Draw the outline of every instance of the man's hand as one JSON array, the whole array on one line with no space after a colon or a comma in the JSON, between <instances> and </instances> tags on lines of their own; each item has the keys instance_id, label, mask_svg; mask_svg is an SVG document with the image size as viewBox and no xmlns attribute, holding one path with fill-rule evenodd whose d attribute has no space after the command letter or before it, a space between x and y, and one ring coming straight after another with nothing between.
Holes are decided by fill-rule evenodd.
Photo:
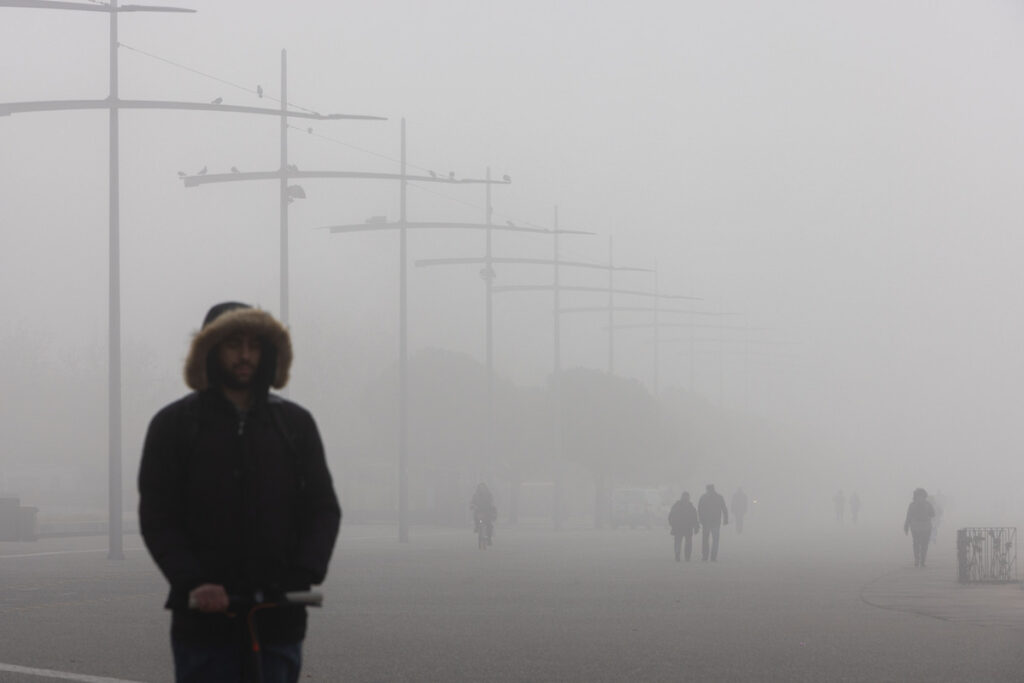
<instances>
[{"instance_id":1,"label":"man's hand","mask_svg":"<svg viewBox=\"0 0 1024 683\"><path fill-rule=\"evenodd\" d=\"M189 607L205 613L214 613L226 611L229 605L229 598L223 586L216 584L202 584L190 592L189 597Z\"/></svg>"}]
</instances>

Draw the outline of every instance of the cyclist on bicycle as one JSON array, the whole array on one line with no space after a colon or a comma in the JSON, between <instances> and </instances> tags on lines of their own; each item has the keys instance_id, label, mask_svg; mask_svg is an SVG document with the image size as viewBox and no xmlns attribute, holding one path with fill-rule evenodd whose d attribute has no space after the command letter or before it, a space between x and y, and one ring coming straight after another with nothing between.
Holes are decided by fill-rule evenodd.
<instances>
[{"instance_id":1,"label":"cyclist on bicycle","mask_svg":"<svg viewBox=\"0 0 1024 683\"><path fill-rule=\"evenodd\" d=\"M484 482L477 484L476 490L470 502L470 509L472 510L474 519L474 532L478 532L481 524L486 525L488 543L490 544L493 531L493 525L497 516L497 511L492 494Z\"/></svg>"}]
</instances>

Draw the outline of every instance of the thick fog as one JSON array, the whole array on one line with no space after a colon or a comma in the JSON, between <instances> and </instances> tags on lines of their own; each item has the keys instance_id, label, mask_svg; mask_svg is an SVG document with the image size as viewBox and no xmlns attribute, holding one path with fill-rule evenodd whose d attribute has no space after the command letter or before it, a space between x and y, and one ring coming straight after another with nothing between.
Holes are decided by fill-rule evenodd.
<instances>
[{"instance_id":1,"label":"thick fog","mask_svg":"<svg viewBox=\"0 0 1024 683\"><path fill-rule=\"evenodd\" d=\"M860 493L866 520L898 530L913 487L946 493L963 523L1013 525L1022 517L1019 413L1024 372L1024 322L1020 320L1024 93L1019 86L1024 9L1016 2L642 2L264 2L167 2L199 13L120 15L120 97L278 107L282 48L288 51L288 101L309 111L386 116L388 121L291 121L288 160L300 169L399 172L400 119L407 119L409 173L512 179L491 189L494 225L555 227L597 234L561 236L561 258L606 263L612 241L614 263L654 272L615 272L615 287L700 297L659 303L704 314L661 313L657 383L651 312L615 311L615 347L610 379L606 312L563 314L560 361L574 398L560 471L552 400L553 342L551 291L495 293L493 319L496 426L486 446L485 285L478 265L415 267L417 259L484 256L483 231L409 231L410 468L413 521L448 521L438 500L449 491L463 517L472 485L488 472L503 512L518 494L524 515L544 515L546 495L561 470L566 479L568 515L591 525L597 485L700 491L712 481L727 497L740 485L778 516L828 521L835 492ZM52 516L105 512L107 447L107 112L99 109L0 116L0 296L4 300L0 489ZM120 219L125 516L134 516L134 478L145 427L155 410L187 391L180 376L187 346L210 304L240 299L279 314L279 194L275 180L184 187L178 173L274 170L279 164L279 118L198 111L123 110L120 115ZM399 186L391 181L302 179L306 197L289 205L289 320L296 356L288 396L310 408L321 428L346 512L368 520L393 520L395 503L399 272L397 233L332 234L326 226L399 219ZM0 101L98 99L108 96L107 16L97 13L2 9ZM408 196L409 221L483 222L486 216L483 185L412 183ZM494 257L551 259L551 235L494 232ZM494 286L551 284L551 266L496 264ZM562 285L605 287L607 272L563 268ZM563 307L606 307L607 294L567 290ZM651 300L620 294L615 306L649 306Z\"/></svg>"}]
</instances>

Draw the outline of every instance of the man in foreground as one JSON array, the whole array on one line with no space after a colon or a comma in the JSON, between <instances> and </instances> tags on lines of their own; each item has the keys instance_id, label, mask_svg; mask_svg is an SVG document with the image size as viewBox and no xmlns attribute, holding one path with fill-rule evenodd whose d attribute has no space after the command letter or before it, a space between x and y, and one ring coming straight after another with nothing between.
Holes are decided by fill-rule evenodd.
<instances>
[{"instance_id":1,"label":"man in foreground","mask_svg":"<svg viewBox=\"0 0 1024 683\"><path fill-rule=\"evenodd\" d=\"M293 354L287 330L268 313L232 301L211 308L194 338L185 365L185 382L194 392L160 410L148 426L138 479L140 528L148 550L171 586L165 606L172 610L171 636L177 681L192 683L243 681L252 667L246 619L227 612L230 596L250 598L259 590L269 597L287 591L303 591L324 580L342 517L315 422L307 410L268 392L286 384ZM301 668L301 646L306 632L306 612L301 606L256 611L255 624L260 641L263 678L268 682L296 682Z\"/></svg>"}]
</instances>

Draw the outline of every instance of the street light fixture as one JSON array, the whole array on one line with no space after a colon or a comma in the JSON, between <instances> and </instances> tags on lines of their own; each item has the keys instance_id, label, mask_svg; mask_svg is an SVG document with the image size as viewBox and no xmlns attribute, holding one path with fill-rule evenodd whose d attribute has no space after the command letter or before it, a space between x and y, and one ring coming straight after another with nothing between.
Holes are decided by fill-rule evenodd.
<instances>
[{"instance_id":1,"label":"street light fixture","mask_svg":"<svg viewBox=\"0 0 1024 683\"><path fill-rule=\"evenodd\" d=\"M112 0L107 4L87 4L49 0L0 0L0 7L61 10L106 13L110 15L109 34L109 96L103 99L52 100L6 103L0 103L0 117L15 114L52 111L105 109L109 111L109 259L108 343L109 363L108 390L108 439L109 443L108 472L108 505L109 559L123 559L123 522L121 454L121 422L122 412L121 359L119 217L119 111L124 109L193 110L282 116L282 131L289 117L317 120L356 119L367 120L380 118L371 116L287 111L283 92L281 110L265 108L223 104L218 100L208 103L155 100L124 100L119 97L118 58L118 14L127 12L195 13L192 9L158 6L134 5L119 5L117 0ZM282 54L282 82L284 82L284 54ZM288 189L282 185L282 198Z\"/></svg>"},{"instance_id":2,"label":"street light fixture","mask_svg":"<svg viewBox=\"0 0 1024 683\"><path fill-rule=\"evenodd\" d=\"M481 224L446 222L409 222L407 218L407 186L409 181L454 184L483 184L487 187L488 211L490 217L490 185L495 184L508 184L512 181L507 174L499 181L491 180L489 169L485 179L458 179L451 174L446 178L429 171L427 176L406 174L406 126L403 118L401 124L401 157L399 174L342 172L314 172L309 177L339 177L398 180L400 189L400 213L398 222L388 223L386 216L372 216L361 224L338 225L325 227L333 234L341 234L372 231L398 230L400 239L399 260L399 432L398 475L399 487L398 536L399 542L409 542L408 487L408 314L407 310L408 292L408 278L407 231L412 230L455 229L481 229Z\"/></svg>"}]
</instances>

